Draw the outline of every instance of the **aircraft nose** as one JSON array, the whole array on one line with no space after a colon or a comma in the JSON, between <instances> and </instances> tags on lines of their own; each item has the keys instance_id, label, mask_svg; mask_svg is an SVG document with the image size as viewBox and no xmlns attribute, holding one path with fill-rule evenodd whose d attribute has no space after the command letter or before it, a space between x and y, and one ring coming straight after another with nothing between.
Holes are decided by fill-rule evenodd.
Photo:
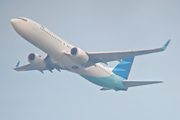
<instances>
[{"instance_id":1,"label":"aircraft nose","mask_svg":"<svg viewBox=\"0 0 180 120\"><path fill-rule=\"evenodd\" d=\"M13 24L15 20L16 19L11 19L11 23L13 26Z\"/></svg>"},{"instance_id":2,"label":"aircraft nose","mask_svg":"<svg viewBox=\"0 0 180 120\"><path fill-rule=\"evenodd\" d=\"M11 19L11 24L13 27L14 29L16 27L17 19Z\"/></svg>"},{"instance_id":3,"label":"aircraft nose","mask_svg":"<svg viewBox=\"0 0 180 120\"><path fill-rule=\"evenodd\" d=\"M20 33L22 30L22 24L21 20L15 18L10 20L12 26L16 32L20 34Z\"/></svg>"}]
</instances>

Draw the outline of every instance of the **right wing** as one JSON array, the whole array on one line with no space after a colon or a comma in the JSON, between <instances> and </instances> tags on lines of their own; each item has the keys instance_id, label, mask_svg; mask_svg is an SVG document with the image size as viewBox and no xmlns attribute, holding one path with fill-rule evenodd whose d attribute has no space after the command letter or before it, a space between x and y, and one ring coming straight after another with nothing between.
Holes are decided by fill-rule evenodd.
<instances>
[{"instance_id":1,"label":"right wing","mask_svg":"<svg viewBox=\"0 0 180 120\"><path fill-rule=\"evenodd\" d=\"M87 67L94 65L96 63L100 62L107 63L107 62L119 60L124 59L128 57L131 57L141 55L153 53L158 52L164 51L167 47L169 44L171 40L168 40L166 44L163 47L159 48L152 49L140 50L125 51L113 52L107 52L91 53L87 53L89 57L89 61L86 63L82 64L82 66Z\"/></svg>"}]
</instances>

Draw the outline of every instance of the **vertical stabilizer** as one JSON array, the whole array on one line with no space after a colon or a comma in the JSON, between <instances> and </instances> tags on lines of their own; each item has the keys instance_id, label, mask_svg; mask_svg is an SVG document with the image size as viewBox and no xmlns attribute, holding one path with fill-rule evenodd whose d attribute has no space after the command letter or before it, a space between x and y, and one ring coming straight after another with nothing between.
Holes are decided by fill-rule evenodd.
<instances>
[{"instance_id":1,"label":"vertical stabilizer","mask_svg":"<svg viewBox=\"0 0 180 120\"><path fill-rule=\"evenodd\" d=\"M122 77L126 79L128 79L128 78L131 68L132 65L134 60L134 55L133 57L129 57L125 59L121 60L123 61L121 62L114 68L112 72L117 75Z\"/></svg>"}]
</instances>

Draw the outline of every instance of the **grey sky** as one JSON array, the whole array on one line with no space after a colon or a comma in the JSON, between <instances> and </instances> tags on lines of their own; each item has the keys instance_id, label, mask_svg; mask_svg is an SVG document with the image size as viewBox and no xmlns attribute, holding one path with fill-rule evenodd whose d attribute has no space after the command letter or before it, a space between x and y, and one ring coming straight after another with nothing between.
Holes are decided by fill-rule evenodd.
<instances>
[{"instance_id":1,"label":"grey sky","mask_svg":"<svg viewBox=\"0 0 180 120\"><path fill-rule=\"evenodd\" d=\"M40 0L5 0L0 2L0 52L1 56L0 69L1 74L0 85L0 120L47 120L51 119L56 120L78 120L83 119L90 120L107 120L111 119L134 120L167 120L171 119L176 120L180 119L180 92L180 79L179 70L180 66L179 62L180 30L180 0L153 0L149 1L137 0L93 0L89 1L79 0L74 1L68 0L56 0L52 1ZM60 73L55 70L53 74L47 71L44 75L37 71L27 72L17 72L12 69L18 60L22 61L19 65L28 64L27 57L29 53L33 52L41 55L45 57L47 55L29 43L22 38L15 32L10 23L10 19L21 16L29 18L41 24L68 42L88 52L94 52L117 51L142 49L162 47L169 38L173 39L168 48L165 52L154 54L136 57L133 65L129 79L134 80L164 80L163 84L152 85L132 88L125 92L119 91L120 92L110 91L103 92L99 90L101 87L95 85L75 74L64 71ZM109 67L113 67L117 62L112 62Z\"/></svg>"}]
</instances>

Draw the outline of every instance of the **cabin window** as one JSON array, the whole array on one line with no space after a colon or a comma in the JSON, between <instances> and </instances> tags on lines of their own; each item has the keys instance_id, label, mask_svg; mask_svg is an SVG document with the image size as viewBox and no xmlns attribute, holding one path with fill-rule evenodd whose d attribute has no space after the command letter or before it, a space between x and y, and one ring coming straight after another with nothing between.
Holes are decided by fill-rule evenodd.
<instances>
[{"instance_id":1,"label":"cabin window","mask_svg":"<svg viewBox=\"0 0 180 120\"><path fill-rule=\"evenodd\" d=\"M17 18L27 22L27 19L21 17Z\"/></svg>"}]
</instances>

